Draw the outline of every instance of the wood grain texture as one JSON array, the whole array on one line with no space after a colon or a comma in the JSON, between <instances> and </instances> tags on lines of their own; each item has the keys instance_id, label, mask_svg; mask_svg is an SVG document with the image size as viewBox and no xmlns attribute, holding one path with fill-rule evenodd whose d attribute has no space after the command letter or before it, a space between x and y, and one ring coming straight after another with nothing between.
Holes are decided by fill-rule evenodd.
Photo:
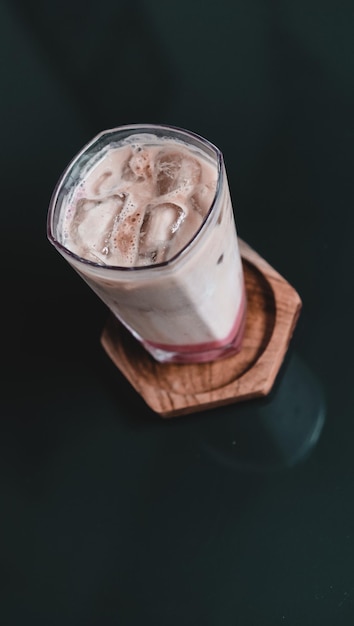
<instances>
[{"instance_id":1,"label":"wood grain texture","mask_svg":"<svg viewBox=\"0 0 354 626\"><path fill-rule=\"evenodd\" d=\"M247 299L247 313L245 333L241 351L237 355L210 363L196 364L163 364L156 362L120 324L114 317L110 316L101 336L102 346L117 367L154 412L165 418L179 416L261 396L265 396L270 392L285 356L302 307L301 299L294 288L256 252L243 241L239 239L240 250L244 269Z\"/></svg>"}]
</instances>

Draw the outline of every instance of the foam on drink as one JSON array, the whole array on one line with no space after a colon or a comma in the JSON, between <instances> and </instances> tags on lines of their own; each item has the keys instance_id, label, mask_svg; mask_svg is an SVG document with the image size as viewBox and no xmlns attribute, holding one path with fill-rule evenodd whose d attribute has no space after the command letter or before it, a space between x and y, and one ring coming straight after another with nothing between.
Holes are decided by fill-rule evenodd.
<instances>
[{"instance_id":1,"label":"foam on drink","mask_svg":"<svg viewBox=\"0 0 354 626\"><path fill-rule=\"evenodd\" d=\"M79 182L72 191L66 202L63 233L63 245L82 258L104 265L128 267L156 264L169 260L185 247L201 226L215 195L217 176L215 164L180 142L148 136L133 135L119 144L109 146L88 163Z\"/></svg>"}]
</instances>

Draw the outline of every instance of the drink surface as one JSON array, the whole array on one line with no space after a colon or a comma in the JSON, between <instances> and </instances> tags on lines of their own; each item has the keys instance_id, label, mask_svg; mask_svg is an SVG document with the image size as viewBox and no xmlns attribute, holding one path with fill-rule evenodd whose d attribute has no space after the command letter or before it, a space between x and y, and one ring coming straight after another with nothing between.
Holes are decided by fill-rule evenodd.
<instances>
[{"instance_id":1,"label":"drink surface","mask_svg":"<svg viewBox=\"0 0 354 626\"><path fill-rule=\"evenodd\" d=\"M79 179L66 200L62 220L62 245L82 258L103 265L122 267L131 267L153 265L169 260L185 247L199 229L212 204L216 192L217 178L217 165L196 150L192 150L179 141L158 138L151 135L133 135L119 143L106 146L87 163Z\"/></svg>"}]
</instances>

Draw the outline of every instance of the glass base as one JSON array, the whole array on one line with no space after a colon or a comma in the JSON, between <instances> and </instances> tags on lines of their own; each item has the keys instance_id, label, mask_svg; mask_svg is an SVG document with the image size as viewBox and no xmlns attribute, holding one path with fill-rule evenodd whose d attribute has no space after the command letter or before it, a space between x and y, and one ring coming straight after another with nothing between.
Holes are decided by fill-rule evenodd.
<instances>
[{"instance_id":1,"label":"glass base","mask_svg":"<svg viewBox=\"0 0 354 626\"><path fill-rule=\"evenodd\" d=\"M182 364L211 362L232 356L241 350L245 327L246 317L246 298L243 297L237 317L232 329L227 338L221 341L216 341L200 344L195 344L179 346L164 344L158 344L146 341L141 343L156 361L163 363L178 363Z\"/></svg>"}]
</instances>

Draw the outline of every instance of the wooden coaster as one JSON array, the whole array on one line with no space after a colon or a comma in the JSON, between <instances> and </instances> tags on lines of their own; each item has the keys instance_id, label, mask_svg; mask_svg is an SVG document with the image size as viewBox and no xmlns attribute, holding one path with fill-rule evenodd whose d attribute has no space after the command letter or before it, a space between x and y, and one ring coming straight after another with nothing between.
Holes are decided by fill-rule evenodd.
<instances>
[{"instance_id":1,"label":"wooden coaster","mask_svg":"<svg viewBox=\"0 0 354 626\"><path fill-rule=\"evenodd\" d=\"M101 340L103 347L113 362L154 412L165 418L183 415L257 397L265 396L270 392L285 356L302 307L301 299L293 287L259 255L243 241L239 241L244 270L247 299L247 315L245 333L241 351L236 355L212 363L194 364L164 364L156 362L120 324L112 315L103 330Z\"/></svg>"}]
</instances>

